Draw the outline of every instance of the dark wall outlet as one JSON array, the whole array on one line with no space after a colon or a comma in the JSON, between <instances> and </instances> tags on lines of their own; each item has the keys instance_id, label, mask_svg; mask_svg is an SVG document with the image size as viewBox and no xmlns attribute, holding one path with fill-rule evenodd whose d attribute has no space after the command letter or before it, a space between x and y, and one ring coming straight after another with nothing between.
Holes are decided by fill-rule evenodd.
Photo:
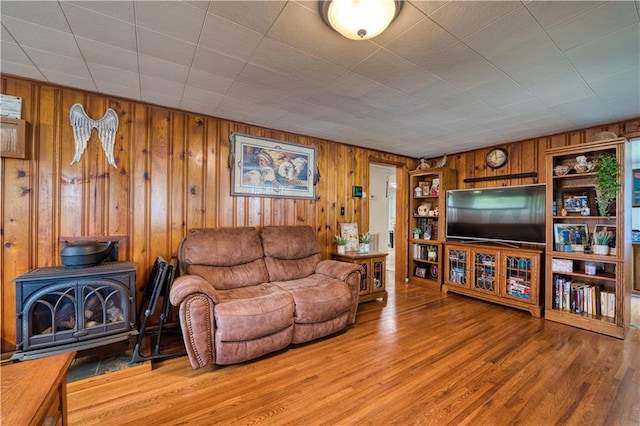
<instances>
[{"instance_id":1,"label":"dark wall outlet","mask_svg":"<svg viewBox=\"0 0 640 426\"><path fill-rule=\"evenodd\" d=\"M340 209L340 215L344 216L345 214L345 209L346 208L342 207Z\"/></svg>"}]
</instances>

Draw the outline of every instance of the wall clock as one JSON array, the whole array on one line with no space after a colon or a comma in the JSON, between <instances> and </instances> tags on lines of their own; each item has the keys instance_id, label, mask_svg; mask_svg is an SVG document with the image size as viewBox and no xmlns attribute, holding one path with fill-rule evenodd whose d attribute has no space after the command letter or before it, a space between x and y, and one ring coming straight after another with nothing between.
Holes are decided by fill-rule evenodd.
<instances>
[{"instance_id":1,"label":"wall clock","mask_svg":"<svg viewBox=\"0 0 640 426\"><path fill-rule=\"evenodd\" d=\"M497 168L501 167L507 163L508 159L508 153L505 149L501 148L496 148L489 150L485 158L487 166L493 168Z\"/></svg>"}]
</instances>

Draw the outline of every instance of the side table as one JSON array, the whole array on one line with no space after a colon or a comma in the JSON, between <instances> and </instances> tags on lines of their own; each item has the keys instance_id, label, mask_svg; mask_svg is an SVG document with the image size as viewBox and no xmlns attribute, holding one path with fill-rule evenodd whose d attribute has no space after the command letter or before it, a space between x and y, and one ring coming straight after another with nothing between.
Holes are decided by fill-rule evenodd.
<instances>
[{"instance_id":1,"label":"side table","mask_svg":"<svg viewBox=\"0 0 640 426\"><path fill-rule=\"evenodd\" d=\"M353 263L361 265L365 270L365 275L361 278L359 302L364 302L382 298L383 301L387 299L386 282L386 258L389 253L376 252L372 252L364 254L357 252L347 252L344 254L332 253L331 258L335 260Z\"/></svg>"}]
</instances>

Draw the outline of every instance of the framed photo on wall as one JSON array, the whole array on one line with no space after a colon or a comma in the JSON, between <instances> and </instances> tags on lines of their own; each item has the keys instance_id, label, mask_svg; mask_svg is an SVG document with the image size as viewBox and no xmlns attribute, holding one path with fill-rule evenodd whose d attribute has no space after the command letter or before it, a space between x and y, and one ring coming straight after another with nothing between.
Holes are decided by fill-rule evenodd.
<instances>
[{"instance_id":1,"label":"framed photo on wall","mask_svg":"<svg viewBox=\"0 0 640 426\"><path fill-rule=\"evenodd\" d=\"M314 147L290 143L264 138L242 134L233 132L230 137L232 145L230 155L232 195L237 196L252 196L307 199L316 199L315 187L318 177L316 158L316 151Z\"/></svg>"}]
</instances>

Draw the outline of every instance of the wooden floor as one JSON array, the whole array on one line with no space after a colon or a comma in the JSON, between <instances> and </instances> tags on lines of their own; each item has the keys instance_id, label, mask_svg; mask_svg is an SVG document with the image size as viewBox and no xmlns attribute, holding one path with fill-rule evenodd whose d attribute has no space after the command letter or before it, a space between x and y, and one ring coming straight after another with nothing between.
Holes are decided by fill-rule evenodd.
<instances>
[{"instance_id":1,"label":"wooden floor","mask_svg":"<svg viewBox=\"0 0 640 426\"><path fill-rule=\"evenodd\" d=\"M625 341L531 317L528 313L459 296L401 284L392 286L387 304L377 301L360 305L356 326L339 335L286 350L247 364L192 370L186 357L155 363L152 371L87 389L70 392L68 396L70 425L232 424L347 425L353 424L454 425L640 425L640 330L633 328Z\"/></svg>"}]
</instances>

